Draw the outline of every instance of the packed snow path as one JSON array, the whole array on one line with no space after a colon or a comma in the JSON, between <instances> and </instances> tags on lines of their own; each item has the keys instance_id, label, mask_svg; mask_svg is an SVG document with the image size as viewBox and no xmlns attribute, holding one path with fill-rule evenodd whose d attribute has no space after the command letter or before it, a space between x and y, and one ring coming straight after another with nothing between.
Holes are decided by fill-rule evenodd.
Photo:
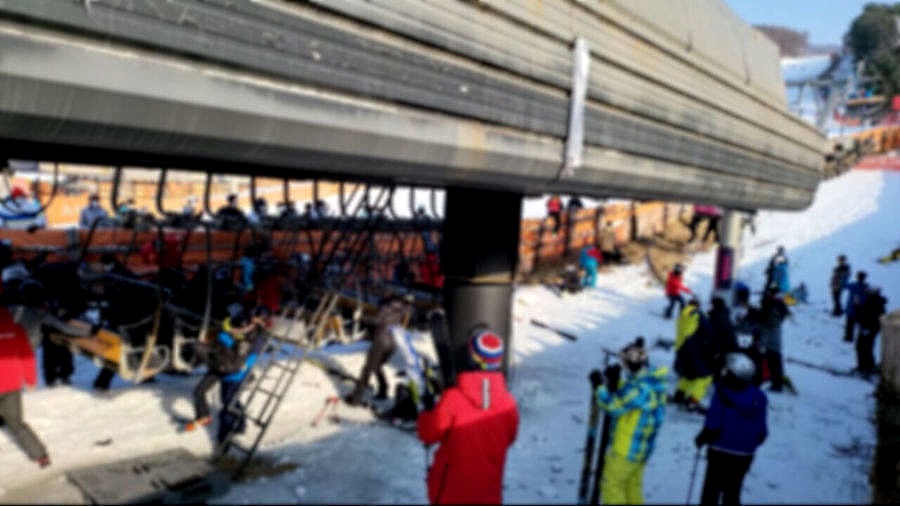
<instances>
[{"instance_id":1,"label":"packed snow path","mask_svg":"<svg viewBox=\"0 0 900 506\"><path fill-rule=\"evenodd\" d=\"M521 286L515 292L512 342L515 350L509 381L522 415L519 437L509 454L504 497L509 503L573 503L576 498L588 410L588 372L602 363L601 347L617 348L641 334L652 344L658 337L672 339L675 323L659 318L664 304L661 290L642 264L601 271L597 289L560 299L542 286ZM837 254L846 253L854 270L867 269L872 284L882 287L892 310L900 304L900 263L881 265L875 259L899 245L900 176L899 172L855 171L822 184L814 204L802 213L760 212L755 236L746 231L739 276L758 290L766 263L779 243L787 247L793 285L805 281L810 291L810 304L795 307L795 317L784 324L785 355L848 370L856 364L852 345L842 342L843 320L829 317L828 279ZM192 416L191 391L199 377L160 376L156 382L136 387L117 382L108 394L93 394L89 388L97 369L87 360L77 359L73 386L41 387L24 396L25 417L49 448L54 465L42 471L16 448L4 430L0 442L0 502L74 502L80 498L65 478L66 470L181 446L201 456L211 452L210 433L176 434L176 419ZM299 466L295 471L234 486L230 492L217 500L224 503L425 503L425 451L412 435L388 427L366 424L372 417L365 409L339 407L350 423L310 425L312 418L336 387L318 368L304 367L263 443L260 455ZM875 441L873 384L787 363L785 367L801 395L770 394L769 438L760 449L745 483L743 500L748 503L862 503L871 500L867 478ZM703 419L671 407L644 476L647 503L682 503L686 497L695 451L693 440ZM686 271L686 282L699 294L709 294L714 251L697 254ZM529 323L532 318L579 335L575 343ZM670 366L673 352L653 348L650 361ZM356 372L363 361L360 354L338 357L349 371ZM698 500L705 462L701 460L694 488L694 501ZM428 340L422 337L417 344L430 351Z\"/></svg>"}]
</instances>

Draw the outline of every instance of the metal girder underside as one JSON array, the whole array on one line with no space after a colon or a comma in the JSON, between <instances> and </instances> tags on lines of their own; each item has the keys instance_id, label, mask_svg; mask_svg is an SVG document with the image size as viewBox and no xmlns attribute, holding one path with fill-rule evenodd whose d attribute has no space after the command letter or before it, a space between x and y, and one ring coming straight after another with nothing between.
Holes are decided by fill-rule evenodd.
<instances>
[{"instance_id":1,"label":"metal girder underside","mask_svg":"<svg viewBox=\"0 0 900 506\"><path fill-rule=\"evenodd\" d=\"M718 0L697 0L678 10L668 1L482 0L275 1L95 0L88 2L45 0L0 0L0 156L108 163L115 161L282 176L322 175L423 185L486 188L530 194L553 191L591 196L704 201L736 208L802 208L808 205L820 179L825 141L819 133L788 113L775 46L740 21ZM586 100L582 165L571 175L559 175L569 124L569 92L572 87L572 40L583 37L591 51Z\"/></svg>"}]
</instances>

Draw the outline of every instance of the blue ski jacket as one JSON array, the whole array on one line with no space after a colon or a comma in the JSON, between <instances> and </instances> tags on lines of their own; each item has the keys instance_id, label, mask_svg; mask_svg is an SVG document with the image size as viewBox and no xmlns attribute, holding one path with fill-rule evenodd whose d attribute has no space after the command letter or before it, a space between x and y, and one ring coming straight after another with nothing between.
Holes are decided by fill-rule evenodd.
<instances>
[{"instance_id":1,"label":"blue ski jacket","mask_svg":"<svg viewBox=\"0 0 900 506\"><path fill-rule=\"evenodd\" d=\"M846 287L848 292L848 296L846 306L846 314L849 316L855 316L857 311L865 300L868 284L864 281L855 281L847 284Z\"/></svg>"},{"instance_id":2,"label":"blue ski jacket","mask_svg":"<svg viewBox=\"0 0 900 506\"><path fill-rule=\"evenodd\" d=\"M752 384L741 390L736 390L721 382L716 382L716 388L704 424L704 431L710 435L709 444L711 448L724 452L741 455L752 455L768 436L766 419L767 399L760 389Z\"/></svg>"}]
</instances>

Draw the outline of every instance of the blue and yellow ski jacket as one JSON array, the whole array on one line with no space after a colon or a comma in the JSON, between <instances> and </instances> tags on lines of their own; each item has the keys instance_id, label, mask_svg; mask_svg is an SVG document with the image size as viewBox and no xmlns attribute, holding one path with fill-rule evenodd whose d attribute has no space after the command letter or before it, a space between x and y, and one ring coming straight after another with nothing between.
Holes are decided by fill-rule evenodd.
<instances>
[{"instance_id":1,"label":"blue and yellow ski jacket","mask_svg":"<svg viewBox=\"0 0 900 506\"><path fill-rule=\"evenodd\" d=\"M667 367L651 368L647 367L622 381L619 389L611 394L605 385L598 387L596 397L599 406L611 417L609 451L613 451L633 462L640 463L646 462L653 451L657 434L664 420L667 391Z\"/></svg>"}]
</instances>

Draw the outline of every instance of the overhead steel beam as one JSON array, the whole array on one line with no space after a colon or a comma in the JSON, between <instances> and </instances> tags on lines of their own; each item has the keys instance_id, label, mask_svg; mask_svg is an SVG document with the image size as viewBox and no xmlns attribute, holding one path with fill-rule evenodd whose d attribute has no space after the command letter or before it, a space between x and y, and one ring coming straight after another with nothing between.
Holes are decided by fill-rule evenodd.
<instances>
[{"instance_id":1,"label":"overhead steel beam","mask_svg":"<svg viewBox=\"0 0 900 506\"><path fill-rule=\"evenodd\" d=\"M78 2L0 0L0 143L11 158L33 152L63 153L84 162L120 155L185 168L222 164L240 172L281 175L311 173L429 185L486 188L526 194L554 191L586 195L709 201L734 208L802 208L809 204L821 175L825 142L821 134L788 113L775 47L739 20L718 0L691 1L687 18L673 16L670 2L486 1L339 0L299 2L272 1L98 0ZM584 148L579 170L561 176L569 120L574 41L581 36L591 51L584 112Z\"/></svg>"}]
</instances>

